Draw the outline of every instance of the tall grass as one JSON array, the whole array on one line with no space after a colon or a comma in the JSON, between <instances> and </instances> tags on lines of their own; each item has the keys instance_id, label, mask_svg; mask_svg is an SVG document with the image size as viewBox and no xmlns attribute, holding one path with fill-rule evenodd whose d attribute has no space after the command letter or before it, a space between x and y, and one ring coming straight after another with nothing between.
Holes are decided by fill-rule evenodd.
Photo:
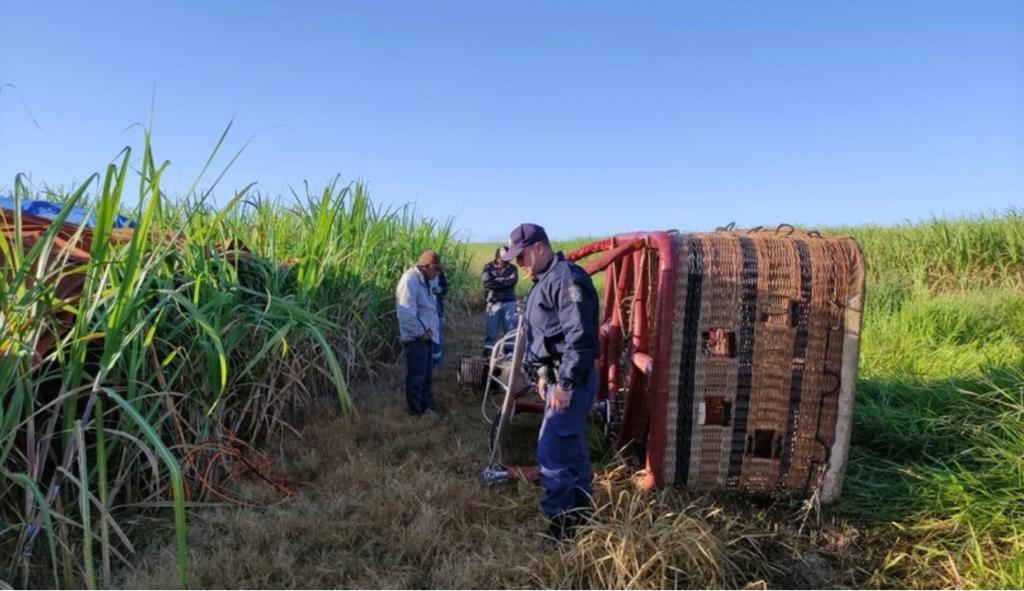
<instances>
[{"instance_id":1,"label":"tall grass","mask_svg":"<svg viewBox=\"0 0 1024 591\"><path fill-rule=\"evenodd\" d=\"M141 507L168 508L176 524L180 584L187 585L185 535L187 502L205 499L244 502L231 488L232 478L254 466L255 444L287 429L292 416L313 397L331 392L344 414L352 410L346 379L394 349L393 284L422 248L432 247L445 254L454 293L467 283L466 254L452 239L451 226L422 219L410 208L384 210L373 205L363 184L341 185L336 178L319 191L309 188L288 202L239 191L223 209L210 208L208 194L193 191L174 201L161 190L161 179L169 164L155 161L147 134L141 158L136 206L126 202L132 167L132 150L126 148L116 162L71 193L51 195L71 206L90 206L98 215L86 264L72 264L56 239L60 219L28 249L21 240L21 213L14 215L12 238L0 241L3 263L0 273L0 492L0 554L10 558L0 565L0 580L79 587L109 586L112 564L126 560L134 549L126 522ZM111 220L125 209L139 222L126 244L111 243ZM82 296L59 298L57 286L79 278ZM29 199L33 194L19 176L13 189L17 200ZM55 345L37 356L40 342L55 336Z\"/></svg>"},{"instance_id":2,"label":"tall grass","mask_svg":"<svg viewBox=\"0 0 1024 591\"><path fill-rule=\"evenodd\" d=\"M891 289L893 284L922 286L939 291L974 289L981 287L1007 287L1024 288L1024 211L1012 207L1001 213L956 219L935 219L893 227L869 226L831 228L831 233L852 235L859 242L865 253L870 253L869 280L876 288Z\"/></svg>"},{"instance_id":3,"label":"tall grass","mask_svg":"<svg viewBox=\"0 0 1024 591\"><path fill-rule=\"evenodd\" d=\"M848 489L841 505L844 512L870 524L893 523L909 543L892 545L886 561L899 584L909 586L1024 587L1024 333L1024 216L1012 209L1003 215L959 220L939 220L893 228L846 228L861 242L869 268L869 285Z\"/></svg>"}]
</instances>

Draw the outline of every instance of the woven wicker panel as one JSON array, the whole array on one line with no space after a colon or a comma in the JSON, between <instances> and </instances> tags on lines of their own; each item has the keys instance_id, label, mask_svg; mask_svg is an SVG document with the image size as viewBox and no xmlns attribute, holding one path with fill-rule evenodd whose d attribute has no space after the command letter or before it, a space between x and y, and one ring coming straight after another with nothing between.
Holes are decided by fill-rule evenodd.
<instances>
[{"instance_id":1,"label":"woven wicker panel","mask_svg":"<svg viewBox=\"0 0 1024 591\"><path fill-rule=\"evenodd\" d=\"M821 344L820 349L814 351L812 379L806 386L801 408L807 420L799 433L793 455L795 468L803 468L802 462L807 461L806 470L796 470L790 481L785 483L786 489L793 494L806 495L817 488L828 461L836 426L838 395L841 385L842 347L844 332L844 303L849 296L850 282L842 279L852 274L856 257L847 243L822 241L815 245L822 250L823 255L815 259L815 276L824 278L815 286L821 290L821 296L812 303L817 325L812 333Z\"/></svg>"},{"instance_id":2,"label":"woven wicker panel","mask_svg":"<svg viewBox=\"0 0 1024 591\"><path fill-rule=\"evenodd\" d=\"M853 276L862 263L854 241L797 231L723 231L705 234L683 234L676 238L678 256L672 365L669 376L664 482L699 490L735 488L752 493L784 493L799 496L812 495L821 482L835 438L845 329L843 324Z\"/></svg>"},{"instance_id":3,"label":"woven wicker panel","mask_svg":"<svg viewBox=\"0 0 1024 591\"><path fill-rule=\"evenodd\" d=\"M780 488L794 494L804 495L810 481L815 448L819 447L813 426L820 410L821 396L824 379L824 363L829 322L827 311L832 285L837 283L829 259L830 252L825 241L800 239L799 243L806 265L809 261L811 279L809 300L807 304L807 326L803 355L794 359L794 363L802 363L802 383L793 410L792 421L788 432Z\"/></svg>"},{"instance_id":4,"label":"woven wicker panel","mask_svg":"<svg viewBox=\"0 0 1024 591\"><path fill-rule=\"evenodd\" d=\"M485 386L486 377L489 366L489 361L488 357L464 355L459 358L459 368L457 374L457 382L462 385L481 388Z\"/></svg>"},{"instance_id":5,"label":"woven wicker panel","mask_svg":"<svg viewBox=\"0 0 1024 591\"><path fill-rule=\"evenodd\" d=\"M666 485L687 483L686 477L678 478L677 456L679 446L688 442L679 441L680 404L688 404L690 395L688 387L682 383L683 377L683 369L680 360L684 358L686 324L684 320L692 318L692 311L686 310L687 296L691 289L690 278L694 277L699 279L702 271L698 268L693 268L696 263L694 252L695 242L691 239L679 238L675 241L677 252L677 265L673 322L673 330L668 379L669 394L664 411L666 417L664 458L662 480ZM684 416L684 423L689 424ZM661 408L654 412L662 412Z\"/></svg>"},{"instance_id":6,"label":"woven wicker panel","mask_svg":"<svg viewBox=\"0 0 1024 591\"><path fill-rule=\"evenodd\" d=\"M699 488L717 488L725 485L728 467L728 451L731 444L732 421L731 412L735 407L738 361L735 356L714 357L705 353L702 346L697 352L695 360L695 377L696 415L699 420L695 422L694 439L700 441L700 455L692 459L696 478L690 480ZM740 284L736 280L742 270L742 252L739 242L729 236L710 234L702 236L707 264L702 294L699 336L703 342L705 333L712 330L721 330L731 334L733 350L738 329L737 321L741 302ZM720 401L723 416L721 421L709 421L709 407L718 405ZM729 412L724 411L727 403Z\"/></svg>"},{"instance_id":7,"label":"woven wicker panel","mask_svg":"<svg viewBox=\"0 0 1024 591\"><path fill-rule=\"evenodd\" d=\"M789 302L792 298L795 266L792 262L792 247L781 238L750 240L757 257L757 286L750 400L750 408L746 426L744 451L739 482L730 483L750 491L766 491L777 478L781 454L781 440L788 404L789 361L792 357L793 333L789 326Z\"/></svg>"}]
</instances>

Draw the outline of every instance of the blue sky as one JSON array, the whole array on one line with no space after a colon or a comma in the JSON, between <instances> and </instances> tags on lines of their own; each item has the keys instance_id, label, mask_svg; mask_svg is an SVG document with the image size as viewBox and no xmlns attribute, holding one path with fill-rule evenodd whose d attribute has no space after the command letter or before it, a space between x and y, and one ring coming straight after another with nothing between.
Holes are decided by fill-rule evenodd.
<instances>
[{"instance_id":1,"label":"blue sky","mask_svg":"<svg viewBox=\"0 0 1024 591\"><path fill-rule=\"evenodd\" d=\"M224 127L234 119L229 149L254 139L220 186L219 199L254 180L265 194L286 193L306 180L318 187L335 175L368 181L378 203L415 203L420 212L435 217L456 216L456 225L477 241L502 238L521 220L542 223L554 237L597 235L641 229L706 229L732 221L744 226L791 222L813 225L894 222L1024 205L1024 2L515 2L49 2L0 1L0 82L16 85L0 89L0 187L11 187L16 172L30 173L35 184L69 185L104 167L125 145L138 145L153 102L155 153L172 163L166 186L172 192L187 189Z\"/></svg>"}]
</instances>

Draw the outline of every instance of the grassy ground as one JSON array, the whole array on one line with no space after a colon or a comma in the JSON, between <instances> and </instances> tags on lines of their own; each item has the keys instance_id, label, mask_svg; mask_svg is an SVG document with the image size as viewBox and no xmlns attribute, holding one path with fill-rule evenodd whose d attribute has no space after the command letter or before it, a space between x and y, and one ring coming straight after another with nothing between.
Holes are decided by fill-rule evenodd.
<instances>
[{"instance_id":1,"label":"grassy ground","mask_svg":"<svg viewBox=\"0 0 1024 591\"><path fill-rule=\"evenodd\" d=\"M334 418L326 402L303 432L300 442L282 443L278 468L299 492L285 500L257 487L269 505L256 509L222 507L194 511L188 540L193 587L367 587L371 588L638 587L708 587L866 585L875 580L881 556L850 551L865 546L865 537L848 523L831 516L801 532L799 515L790 507L750 505L738 500L693 499L672 490L649 496L637 495L631 478L616 470L600 473L596 489L600 509L597 518L576 543L545 551L540 545L544 521L539 512L539 488L528 483L484 490L477 478L487 458L487 426L480 415L479 393L455 385L453 363L459 353L477 350L482 329L480 314L454 316L448 357L435 383L437 395L449 413L433 419L412 418L404 412L402 364L387 365L376 379L351 386L361 416L352 419ZM173 545L159 539L139 557L137 569L116 582L122 587L163 587L174 586ZM516 451L519 460L529 461L531 420L523 418L516 431L527 444Z\"/></svg>"}]
</instances>

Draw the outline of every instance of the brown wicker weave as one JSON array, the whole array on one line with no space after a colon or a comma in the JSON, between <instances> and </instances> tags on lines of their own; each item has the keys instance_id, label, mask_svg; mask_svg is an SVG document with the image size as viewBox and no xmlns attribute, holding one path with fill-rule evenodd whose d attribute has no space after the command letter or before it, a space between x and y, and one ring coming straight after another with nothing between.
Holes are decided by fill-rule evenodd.
<instances>
[{"instance_id":1,"label":"brown wicker weave","mask_svg":"<svg viewBox=\"0 0 1024 591\"><path fill-rule=\"evenodd\" d=\"M459 359L459 365L456 376L458 384L482 389L485 385L489 362L488 357L463 355Z\"/></svg>"},{"instance_id":2,"label":"brown wicker weave","mask_svg":"<svg viewBox=\"0 0 1024 591\"><path fill-rule=\"evenodd\" d=\"M838 495L847 456L864 284L864 265L859 249L853 239L827 237L786 227L777 230L729 231L677 235L676 299L666 419L664 482L696 490L737 489L750 493L832 497Z\"/></svg>"}]
</instances>

